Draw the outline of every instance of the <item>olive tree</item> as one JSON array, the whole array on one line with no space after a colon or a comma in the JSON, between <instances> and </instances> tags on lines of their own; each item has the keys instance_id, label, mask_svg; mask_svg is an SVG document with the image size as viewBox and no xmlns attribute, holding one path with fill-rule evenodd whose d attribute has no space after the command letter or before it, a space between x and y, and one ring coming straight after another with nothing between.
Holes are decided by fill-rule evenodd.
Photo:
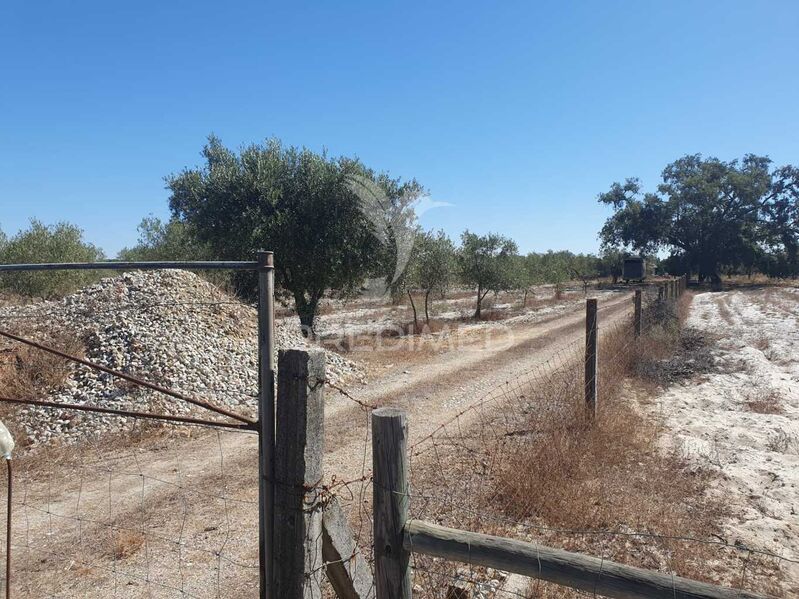
<instances>
[{"instance_id":1,"label":"olive tree","mask_svg":"<svg viewBox=\"0 0 799 599\"><path fill-rule=\"evenodd\" d=\"M104 259L103 252L97 247L83 240L83 231L75 225L65 222L60 222L54 225L46 225L34 218L28 227L0 244L0 263L93 262ZM49 271L45 272L12 272L0 274L0 287L24 295L48 298L63 296L99 279L103 274L96 271Z\"/></svg>"},{"instance_id":2,"label":"olive tree","mask_svg":"<svg viewBox=\"0 0 799 599\"><path fill-rule=\"evenodd\" d=\"M429 309L430 297L433 292L443 293L449 286L455 274L455 245L442 230L436 233L426 232L417 234L414 247L413 259L408 272L408 294L414 314L414 325L418 328L418 316L411 289L417 289L422 291L424 295L424 304L425 322L429 324Z\"/></svg>"},{"instance_id":3,"label":"olive tree","mask_svg":"<svg viewBox=\"0 0 799 599\"><path fill-rule=\"evenodd\" d=\"M514 283L513 272L513 261L517 251L517 244L510 239L494 233L480 236L467 230L461 235L461 246L458 256L461 277L464 283L476 287L476 306L474 318L480 318L483 299L491 291L497 292L513 288Z\"/></svg>"},{"instance_id":4,"label":"olive tree","mask_svg":"<svg viewBox=\"0 0 799 599\"><path fill-rule=\"evenodd\" d=\"M287 147L275 139L245 147L236 153L223 146L219 139L211 135L203 151L205 165L183 171L167 178L170 207L175 218L191 227L200 242L208 245L218 258L240 259L260 248L274 251L277 284L293 298L305 335L312 332L320 301L326 292L355 293L369 276L381 276L383 249L375 223L363 206L353 181L374 180L390 198L405 189L397 180L377 176L356 159L319 154L303 148Z\"/></svg>"},{"instance_id":5,"label":"olive tree","mask_svg":"<svg viewBox=\"0 0 799 599\"><path fill-rule=\"evenodd\" d=\"M587 291L589 283L599 275L599 262L595 255L587 254L575 254L570 257L569 264L569 271L574 278L580 280L583 286L584 293L587 297Z\"/></svg>"}]
</instances>

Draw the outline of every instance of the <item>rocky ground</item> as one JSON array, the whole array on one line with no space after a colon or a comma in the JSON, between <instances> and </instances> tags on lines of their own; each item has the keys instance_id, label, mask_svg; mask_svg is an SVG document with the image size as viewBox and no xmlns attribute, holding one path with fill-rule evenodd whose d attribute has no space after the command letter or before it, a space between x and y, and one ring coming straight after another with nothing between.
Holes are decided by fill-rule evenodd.
<instances>
[{"instance_id":1,"label":"rocky ground","mask_svg":"<svg viewBox=\"0 0 799 599\"><path fill-rule=\"evenodd\" d=\"M60 300L0 307L0 328L45 340L53 330L72 335L83 341L85 357L95 363L138 376L148 381L246 413L254 414L257 385L257 317L255 309L222 292L203 279L188 271L129 272L103 281ZM46 400L157 412L184 413L199 411L188 404L123 382L113 376L82 366L74 368L64 384L50 392ZM14 415L33 444L55 439L73 441L89 430L96 434L124 427L124 421L112 417L81 415L28 406ZM276 324L276 347L281 348L309 347L294 319L283 319ZM327 376L333 382L361 377L361 373L354 363L335 353L327 352ZM76 426L88 418L100 425L90 427ZM4 343L4 347L12 352L19 345Z\"/></svg>"}]
</instances>

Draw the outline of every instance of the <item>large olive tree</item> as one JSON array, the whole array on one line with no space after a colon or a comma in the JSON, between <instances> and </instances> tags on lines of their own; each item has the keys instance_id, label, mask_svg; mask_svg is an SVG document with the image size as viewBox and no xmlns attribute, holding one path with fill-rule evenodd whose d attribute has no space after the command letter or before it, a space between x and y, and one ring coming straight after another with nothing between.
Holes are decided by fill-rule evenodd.
<instances>
[{"instance_id":1,"label":"large olive tree","mask_svg":"<svg viewBox=\"0 0 799 599\"><path fill-rule=\"evenodd\" d=\"M200 241L209 245L219 258L240 259L260 248L274 251L278 285L292 296L305 334L312 331L320 300L327 291L348 293L356 291L368 276L380 276L385 252L376 228L374 216L365 210L354 181L372 180L385 191L391 204L393 195L403 192L403 185L382 175L377 176L357 160L343 157L335 158L308 150L285 146L273 138L260 145L249 145L237 153L223 146L218 138L211 136L203 151L205 165L167 177L172 215L189 225Z\"/></svg>"}]
</instances>

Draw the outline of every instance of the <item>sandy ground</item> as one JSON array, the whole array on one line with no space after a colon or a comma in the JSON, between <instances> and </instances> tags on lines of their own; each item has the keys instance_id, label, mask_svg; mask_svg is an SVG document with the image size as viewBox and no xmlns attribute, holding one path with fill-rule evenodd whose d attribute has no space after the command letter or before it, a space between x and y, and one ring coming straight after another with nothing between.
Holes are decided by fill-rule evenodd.
<instances>
[{"instance_id":1,"label":"sandy ground","mask_svg":"<svg viewBox=\"0 0 799 599\"><path fill-rule=\"evenodd\" d=\"M257 586L256 440L254 435L234 432L206 432L182 426L166 436L141 431L130 439L113 439L16 462L13 530L14 562L13 586L16 597L209 597L254 596ZM371 383L347 389L356 398L373 406L398 405L408 409L412 440L424 436L490 391L536 368L544 368L559 352L583 340L583 302L571 301L555 309L550 306L520 314L510 322L480 323L440 334L419 337L352 356L369 364ZM368 466L368 415L352 400L330 389L326 399L326 480L346 480L360 477ZM606 324L631 312L630 293L600 292L600 320ZM353 495L366 494L364 486L352 485Z\"/></svg>"},{"instance_id":2,"label":"sandy ground","mask_svg":"<svg viewBox=\"0 0 799 599\"><path fill-rule=\"evenodd\" d=\"M721 474L713 490L731 504L735 516L725 523L727 542L768 551L799 560L799 352L799 293L796 289L767 288L698 294L694 299L688 324L716 339L713 350L715 365L713 372L673 386L659 397L657 404L668 431L668 443L678 448L694 463L714 469ZM799 596L799 564L783 562L786 596Z\"/></svg>"}]
</instances>

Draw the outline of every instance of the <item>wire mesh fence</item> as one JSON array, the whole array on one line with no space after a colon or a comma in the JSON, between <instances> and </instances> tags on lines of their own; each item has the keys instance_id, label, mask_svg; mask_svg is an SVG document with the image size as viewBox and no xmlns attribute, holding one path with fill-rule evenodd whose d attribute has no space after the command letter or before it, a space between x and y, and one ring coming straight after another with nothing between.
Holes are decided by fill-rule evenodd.
<instances>
[{"instance_id":1,"label":"wire mesh fence","mask_svg":"<svg viewBox=\"0 0 799 599\"><path fill-rule=\"evenodd\" d=\"M257 435L250 433L181 425L154 432L152 424L131 418L123 435L85 441L64 452L52 449L20 460L16 467L13 540L16 596L43 597L104 597L117 595L151 597L203 597L254 596L258 593L257 496Z\"/></svg>"},{"instance_id":2,"label":"wire mesh fence","mask_svg":"<svg viewBox=\"0 0 799 599\"><path fill-rule=\"evenodd\" d=\"M3 382L1 410L22 449L15 457L11 544L13 561L11 585L14 597L208 597L257 596L259 592L259 492L257 415L258 347L255 310L230 298L191 274L160 273L123 275L63 300L3 308L1 329L0 376Z\"/></svg>"}]
</instances>

